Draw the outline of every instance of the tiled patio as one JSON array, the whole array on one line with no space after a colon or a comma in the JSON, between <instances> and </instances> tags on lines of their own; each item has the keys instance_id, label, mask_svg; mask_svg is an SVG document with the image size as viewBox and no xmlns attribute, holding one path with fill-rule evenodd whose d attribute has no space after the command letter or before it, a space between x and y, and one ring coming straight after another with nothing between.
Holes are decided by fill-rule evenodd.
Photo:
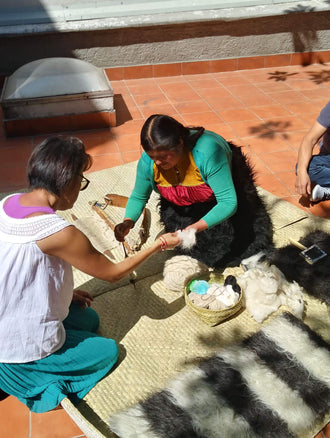
<instances>
[{"instance_id":1,"label":"tiled patio","mask_svg":"<svg viewBox=\"0 0 330 438\"><path fill-rule=\"evenodd\" d=\"M303 208L299 203L299 198L294 189L295 176L294 171L298 148L302 138L318 115L320 110L330 99L330 64L316 64L305 67L297 66L242 70L230 72L111 81L115 94L115 105L118 125L114 128L90 131L78 131L69 133L80 137L94 160L91 172L137 160L140 155L139 133L145 118L154 113L166 113L176 118L186 125L203 126L244 147L245 153L249 155L257 173L257 183L277 196ZM26 407L11 396L0 402L0 438L63 438L84 437L82 433L62 409L43 414L31 414ZM19 137L7 139L1 130L0 135L0 193L26 187L25 166L29 155L33 148L45 136ZM330 425L318 434L318 438L330 437Z\"/></svg>"}]
</instances>

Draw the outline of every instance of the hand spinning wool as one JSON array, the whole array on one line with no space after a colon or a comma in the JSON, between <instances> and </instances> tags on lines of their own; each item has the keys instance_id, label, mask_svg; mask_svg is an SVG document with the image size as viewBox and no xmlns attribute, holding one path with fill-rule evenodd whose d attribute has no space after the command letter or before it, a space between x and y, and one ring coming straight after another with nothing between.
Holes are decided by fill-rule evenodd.
<instances>
[{"instance_id":1,"label":"hand spinning wool","mask_svg":"<svg viewBox=\"0 0 330 438\"><path fill-rule=\"evenodd\" d=\"M134 187L127 203L123 222L116 226L115 233L117 240L122 241L134 226L154 191L160 196L159 207L160 220L167 232L176 232L180 230L187 232L195 231L196 236L190 235L193 240L176 248L177 254L188 255L213 268L221 269L230 266L238 266L241 260L261 250L273 249L272 234L272 224L266 208L255 187L253 168L241 149L214 132L206 130L202 126L188 127L169 116L160 114L153 114L145 122L141 130L140 140L143 151L138 163Z\"/></svg>"}]
</instances>

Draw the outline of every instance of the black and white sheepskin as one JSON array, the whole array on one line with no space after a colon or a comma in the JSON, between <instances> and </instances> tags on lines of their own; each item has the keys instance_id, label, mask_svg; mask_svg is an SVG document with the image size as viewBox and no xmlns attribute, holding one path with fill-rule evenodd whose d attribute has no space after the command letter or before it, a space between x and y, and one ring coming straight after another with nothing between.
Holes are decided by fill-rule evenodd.
<instances>
[{"instance_id":1,"label":"black and white sheepskin","mask_svg":"<svg viewBox=\"0 0 330 438\"><path fill-rule=\"evenodd\" d=\"M266 255L266 260L271 264L276 265L285 276L288 281L295 281L306 290L307 293L321 300L330 306L330 235L324 231L318 230L305 235L300 241L304 246L309 247L316 244L329 255L312 265L309 264L300 256L301 250L291 244L281 248L272 251Z\"/></svg>"},{"instance_id":2,"label":"black and white sheepskin","mask_svg":"<svg viewBox=\"0 0 330 438\"><path fill-rule=\"evenodd\" d=\"M241 343L225 348L218 354L203 361L189 371L180 374L161 391L125 411L110 417L109 422L111 430L121 438L262 438L287 438L298 437L311 430L316 421L323 421L330 409L330 346L307 326L288 313L276 318L261 330Z\"/></svg>"},{"instance_id":3,"label":"black and white sheepskin","mask_svg":"<svg viewBox=\"0 0 330 438\"><path fill-rule=\"evenodd\" d=\"M175 248L176 253L190 256L211 267L222 268L229 266L238 266L242 259L250 257L260 251L267 251L273 248L272 236L273 232L271 220L266 208L256 189L254 172L247 158L242 152L241 147L228 142L232 150L232 176L237 196L238 206L236 213L227 220L210 229L200 232L196 236L196 244L192 249ZM202 218L216 203L200 203L185 207L177 207L162 198L160 202L160 216L167 232L173 232L179 229L183 229Z\"/></svg>"}]
</instances>

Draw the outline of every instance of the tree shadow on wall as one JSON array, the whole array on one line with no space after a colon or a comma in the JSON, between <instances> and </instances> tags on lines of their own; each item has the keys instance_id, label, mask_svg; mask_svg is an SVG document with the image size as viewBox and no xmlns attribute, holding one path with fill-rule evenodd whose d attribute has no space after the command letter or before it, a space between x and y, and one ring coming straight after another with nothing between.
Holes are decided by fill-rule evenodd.
<instances>
[{"instance_id":1,"label":"tree shadow on wall","mask_svg":"<svg viewBox=\"0 0 330 438\"><path fill-rule=\"evenodd\" d=\"M302 57L301 65L306 66L312 64L314 56L313 53L314 45L318 40L317 34L316 30L307 28L303 30L292 30L292 36L293 44L295 53L301 53ZM297 13L307 13L314 12L316 8L308 6L304 6L299 3L297 6L283 11L288 14Z\"/></svg>"},{"instance_id":2,"label":"tree shadow on wall","mask_svg":"<svg viewBox=\"0 0 330 438\"><path fill-rule=\"evenodd\" d=\"M251 135L256 135L261 138L267 137L268 138L275 138L276 132L280 132L283 138L285 139L289 138L287 134L283 131L288 129L291 125L291 123L286 121L287 122L281 121L269 121L269 122L261 124L260 125L249 128Z\"/></svg>"}]
</instances>

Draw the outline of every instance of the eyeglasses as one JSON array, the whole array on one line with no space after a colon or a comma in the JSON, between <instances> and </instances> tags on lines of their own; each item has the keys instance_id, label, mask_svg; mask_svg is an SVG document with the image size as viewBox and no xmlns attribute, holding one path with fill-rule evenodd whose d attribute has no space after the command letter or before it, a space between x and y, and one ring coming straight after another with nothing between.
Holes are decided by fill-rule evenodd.
<instances>
[{"instance_id":1,"label":"eyeglasses","mask_svg":"<svg viewBox=\"0 0 330 438\"><path fill-rule=\"evenodd\" d=\"M89 180L82 175L80 175L81 177L81 182L80 191L85 190L88 186L90 182L90 180Z\"/></svg>"}]
</instances>

